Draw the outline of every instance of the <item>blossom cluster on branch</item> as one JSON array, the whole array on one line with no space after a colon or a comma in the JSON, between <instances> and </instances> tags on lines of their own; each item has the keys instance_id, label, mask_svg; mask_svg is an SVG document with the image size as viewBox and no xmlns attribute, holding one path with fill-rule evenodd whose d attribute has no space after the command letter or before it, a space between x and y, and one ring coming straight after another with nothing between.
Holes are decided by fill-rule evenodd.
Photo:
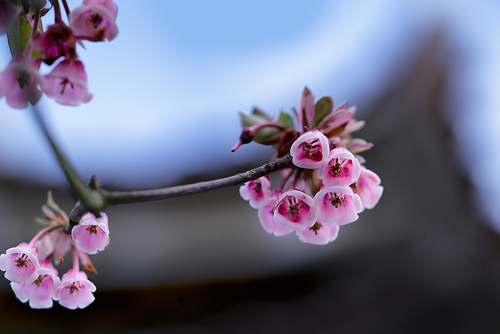
<instances>
[{"instance_id":1,"label":"blossom cluster on branch","mask_svg":"<svg viewBox=\"0 0 500 334\"><path fill-rule=\"evenodd\" d=\"M6 253L0 255L0 270L5 271L5 277L11 281L11 286L18 299L22 302L29 302L30 307L37 309L53 307L53 300L58 301L63 306L70 309L84 308L94 301L93 293L96 289L95 285L88 279L86 273L79 269L80 262L88 272L97 273L88 255L103 251L110 243L108 224L108 219L105 213L101 213L101 217L97 218L91 213L87 213L79 223L72 228L71 235L64 232L64 228L69 223L68 216L53 200L49 191L47 203L41 207L45 217L36 221L46 227L36 234L29 243L22 243L15 247L9 248ZM62 267L64 257L70 249L73 253L73 268L59 278L57 269L53 266L52 261Z\"/></svg>"},{"instance_id":2,"label":"blossom cluster on branch","mask_svg":"<svg viewBox=\"0 0 500 334\"><path fill-rule=\"evenodd\" d=\"M116 22L118 7L112 0L84 0L80 6L70 11L65 0L63 2L69 24L65 23L62 19L58 0L51 1L54 8L55 22L42 32L41 16L47 13L45 0L23 0L21 7L14 5L11 0L0 0L0 33L8 32L13 59L0 74L0 97L6 97L7 104L13 108L22 109L28 107L28 102L34 105L39 101L43 93L61 105L76 106L90 101L93 95L88 92L86 71L76 52L76 44L83 46L83 40L95 42L114 39L118 33ZM42 62L50 66L61 59L49 74L43 75L39 73L40 66ZM24 38L21 32L21 28L32 32L28 39Z\"/></svg>"},{"instance_id":3,"label":"blossom cluster on branch","mask_svg":"<svg viewBox=\"0 0 500 334\"><path fill-rule=\"evenodd\" d=\"M374 146L359 138L352 138L351 133L364 127L364 122L353 119L356 108L343 104L334 109L331 97L324 97L314 104L314 97L308 88L304 88L298 112L294 110L298 131L294 127L294 119L283 111L276 120L256 108L251 115L242 114L243 130L238 143L233 150L253 141L274 147L277 151L277 158L289 153L293 157L292 166L281 171L283 180L278 188L272 191L270 179L267 175L256 180L245 183L239 190L243 199L248 200L251 207L257 209L260 222L265 231L276 236L283 236L295 232L302 242L314 244L327 244L337 238L339 226L354 222L364 209L371 209L378 203L383 191L380 178L361 164L366 161L357 154Z\"/></svg>"}]
</instances>

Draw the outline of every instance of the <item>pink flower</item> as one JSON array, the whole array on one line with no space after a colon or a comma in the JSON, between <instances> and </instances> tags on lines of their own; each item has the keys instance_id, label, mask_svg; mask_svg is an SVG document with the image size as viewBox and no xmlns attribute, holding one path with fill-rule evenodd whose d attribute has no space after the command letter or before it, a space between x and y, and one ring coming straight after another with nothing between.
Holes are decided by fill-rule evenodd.
<instances>
[{"instance_id":1,"label":"pink flower","mask_svg":"<svg viewBox=\"0 0 500 334\"><path fill-rule=\"evenodd\" d=\"M42 260L40 263L40 267L38 271L39 276L33 283L29 284L24 283L22 284L11 282L11 287L19 300L24 303L29 300L30 307L36 309L51 308L53 305L53 301L55 289L59 286L60 282L57 270L52 265L50 261Z\"/></svg>"},{"instance_id":2,"label":"pink flower","mask_svg":"<svg viewBox=\"0 0 500 334\"><path fill-rule=\"evenodd\" d=\"M43 34L37 34L33 40L33 45L35 49L43 55L43 60L46 64L51 65L60 57L66 57L66 59L76 59L75 45L76 41L72 36L71 30L64 23L60 22L49 26Z\"/></svg>"},{"instance_id":3,"label":"pink flower","mask_svg":"<svg viewBox=\"0 0 500 334\"><path fill-rule=\"evenodd\" d=\"M332 186L319 191L314 198L314 206L319 208L318 219L330 224L335 224L342 225L353 222L358 219L358 215L362 210L363 208L360 197L356 194L355 195L350 187Z\"/></svg>"},{"instance_id":4,"label":"pink flower","mask_svg":"<svg viewBox=\"0 0 500 334\"><path fill-rule=\"evenodd\" d=\"M6 33L10 28L11 23L15 20L16 16L21 13L21 7L14 5L11 0L0 0L0 34Z\"/></svg>"},{"instance_id":5,"label":"pink flower","mask_svg":"<svg viewBox=\"0 0 500 334\"><path fill-rule=\"evenodd\" d=\"M309 195L297 190L289 190L278 197L277 203L273 211L274 212L273 217L276 222L295 230L302 230L313 225L316 220L318 214L318 210L317 206L313 206L313 200Z\"/></svg>"},{"instance_id":6,"label":"pink flower","mask_svg":"<svg viewBox=\"0 0 500 334\"><path fill-rule=\"evenodd\" d=\"M307 243L319 245L324 245L335 240L337 238L339 230L339 226L335 224L328 224L324 222L318 220L314 225L301 231L296 232L302 242Z\"/></svg>"},{"instance_id":7,"label":"pink flower","mask_svg":"<svg viewBox=\"0 0 500 334\"><path fill-rule=\"evenodd\" d=\"M271 195L270 186L271 185L269 176L265 176L260 178L246 183L239 188L240 195L244 200L248 200L251 207L256 209L260 207L261 203L265 200Z\"/></svg>"},{"instance_id":8,"label":"pink flower","mask_svg":"<svg viewBox=\"0 0 500 334\"><path fill-rule=\"evenodd\" d=\"M359 179L354 183L350 185L354 193L358 194L365 209L371 209L377 204L381 197L383 192L383 187L380 185L381 181L377 174L372 171L362 167Z\"/></svg>"},{"instance_id":9,"label":"pink flower","mask_svg":"<svg viewBox=\"0 0 500 334\"><path fill-rule=\"evenodd\" d=\"M5 96L7 104L13 108L22 109L28 107L28 101L33 105L37 103L41 97L41 92L37 86L42 84L43 80L38 71L41 62L32 58L27 57L22 53L18 53L9 64L0 74L0 97Z\"/></svg>"},{"instance_id":10,"label":"pink flower","mask_svg":"<svg viewBox=\"0 0 500 334\"><path fill-rule=\"evenodd\" d=\"M43 236L41 239L37 241L35 245L39 252L39 258L43 260L53 255L55 260L57 260L64 257L66 253L70 250L72 244L72 240L71 236L65 233L61 227L52 231Z\"/></svg>"},{"instance_id":11,"label":"pink flower","mask_svg":"<svg viewBox=\"0 0 500 334\"><path fill-rule=\"evenodd\" d=\"M38 259L38 250L34 247L31 246L26 243L21 243L19 246L7 249L6 254L0 254L0 270L6 271L5 276L7 279L15 283L22 284L22 283L31 284L37 279L39 275L37 271L40 267Z\"/></svg>"},{"instance_id":12,"label":"pink flower","mask_svg":"<svg viewBox=\"0 0 500 334\"><path fill-rule=\"evenodd\" d=\"M112 40L118 35L118 29L115 22L118 10L117 5L111 0L85 0L83 4L72 11L69 16L70 26L73 32L73 35L82 39L88 39L92 41L104 41L104 39Z\"/></svg>"},{"instance_id":13,"label":"pink flower","mask_svg":"<svg viewBox=\"0 0 500 334\"><path fill-rule=\"evenodd\" d=\"M327 161L318 171L318 178L322 179L325 186L348 186L354 182L359 178L361 169L359 162L350 151L343 147L339 147L332 150Z\"/></svg>"},{"instance_id":14,"label":"pink flower","mask_svg":"<svg viewBox=\"0 0 500 334\"><path fill-rule=\"evenodd\" d=\"M60 285L55 289L54 300L58 300L61 305L69 309L76 309L77 307L83 309L95 300L95 298L92 293L96 291L95 285L87 279L87 275L83 272L71 268L67 273L62 276Z\"/></svg>"},{"instance_id":15,"label":"pink flower","mask_svg":"<svg viewBox=\"0 0 500 334\"><path fill-rule=\"evenodd\" d=\"M91 213L87 213L77 225L73 227L71 234L72 238L76 244L77 249L89 254L95 254L99 251L103 251L109 244L110 240L109 236L108 221L107 215L105 213L101 213L101 217L97 218Z\"/></svg>"},{"instance_id":16,"label":"pink flower","mask_svg":"<svg viewBox=\"0 0 500 334\"><path fill-rule=\"evenodd\" d=\"M293 158L291 162L298 167L312 169L320 168L327 158L330 151L328 138L324 134L317 130L309 131L300 136L291 146L290 153Z\"/></svg>"},{"instance_id":17,"label":"pink flower","mask_svg":"<svg viewBox=\"0 0 500 334\"><path fill-rule=\"evenodd\" d=\"M92 93L88 93L87 82L87 76L82 62L78 60L72 61L64 60L55 67L52 72L44 76L45 82L42 86L43 91L49 98L54 98L56 102L65 105L74 106L78 106L81 102L85 103L90 101L92 97Z\"/></svg>"},{"instance_id":18,"label":"pink flower","mask_svg":"<svg viewBox=\"0 0 500 334\"><path fill-rule=\"evenodd\" d=\"M288 227L278 223L273 219L273 210L276 204L277 196L273 196L261 202L263 203L258 209L258 216L261 224L265 231L270 234L273 234L278 237L287 235L293 232L294 230Z\"/></svg>"}]
</instances>

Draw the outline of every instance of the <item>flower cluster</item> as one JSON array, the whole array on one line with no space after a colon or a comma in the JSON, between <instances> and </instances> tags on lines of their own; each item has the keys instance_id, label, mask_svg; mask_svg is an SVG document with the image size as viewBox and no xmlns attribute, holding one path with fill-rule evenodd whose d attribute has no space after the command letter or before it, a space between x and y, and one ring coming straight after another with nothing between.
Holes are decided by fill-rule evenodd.
<instances>
[{"instance_id":1,"label":"flower cluster","mask_svg":"<svg viewBox=\"0 0 500 334\"><path fill-rule=\"evenodd\" d=\"M35 105L42 96L42 92L62 105L76 106L91 101L92 95L88 91L86 74L83 63L79 60L76 51L76 44L82 45L84 40L95 42L114 39L118 33L116 22L118 7L112 0L84 0L83 4L70 12L65 0L63 0L68 17L69 25L65 23L62 19L58 0L51 1L54 7L55 17L55 23L51 25L42 33L39 29L42 9L29 6L36 14L25 13L21 7L14 6L10 0L0 0L0 33L7 32L10 24L17 18L19 24L32 31L30 38L19 50L11 49L14 58L0 74L0 97L5 96L7 104L14 108L22 109L28 107L28 102ZM47 74L42 76L39 72L41 62L51 65L59 59L63 59Z\"/></svg>"},{"instance_id":2,"label":"flower cluster","mask_svg":"<svg viewBox=\"0 0 500 334\"><path fill-rule=\"evenodd\" d=\"M298 112L294 110L298 125L298 131L294 127L294 120L287 114L282 112L277 120L256 109L249 115L242 114L243 130L238 143L232 150L252 141L273 146L277 151L277 157L282 157L289 153L292 157L293 166L282 170L283 180L278 188L272 191L270 179L268 175L240 186L241 197L249 202L251 207L257 209L260 222L265 231L276 236L283 236L295 232L302 242L314 244L327 244L337 238L339 226L354 222L364 209L371 209L378 203L383 191L380 178L362 165L366 161L357 154L374 146L361 139L352 137L351 133L360 129L365 122L353 119L356 109L345 104L333 109L333 100L329 97L324 97L314 104L314 95L305 87Z\"/></svg>"},{"instance_id":3,"label":"flower cluster","mask_svg":"<svg viewBox=\"0 0 500 334\"><path fill-rule=\"evenodd\" d=\"M85 272L79 270L80 261L88 272L97 273L87 254L94 254L105 249L110 243L107 217L103 212L99 219L90 213L86 214L78 224L73 227L71 235L64 233L64 228L69 222L67 215L53 200L49 191L47 203L41 207L45 217L36 221L47 226L36 234L29 243L22 243L15 247L9 248L5 253L0 255L0 270L5 271L5 277L11 281L11 286L18 299L23 303L29 300L30 307L37 309L53 307L53 301L57 301L63 306L70 309L84 308L94 301L93 293L96 289L95 285L89 281ZM70 249L73 253L73 268L59 278L57 269L53 265L52 260L58 266L62 266L64 256Z\"/></svg>"}]
</instances>

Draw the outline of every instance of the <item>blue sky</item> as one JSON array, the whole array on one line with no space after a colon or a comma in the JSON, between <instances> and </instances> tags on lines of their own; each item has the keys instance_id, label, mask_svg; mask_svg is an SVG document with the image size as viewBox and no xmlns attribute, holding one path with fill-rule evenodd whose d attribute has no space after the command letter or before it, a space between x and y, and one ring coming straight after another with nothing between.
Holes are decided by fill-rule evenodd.
<instances>
[{"instance_id":1,"label":"blue sky","mask_svg":"<svg viewBox=\"0 0 500 334\"><path fill-rule=\"evenodd\" d=\"M464 165L470 169L489 217L500 221L496 197L500 199L500 178L492 176L500 160L500 152L494 149L498 124L500 80L499 7L497 1L364 0L342 1L262 1L241 2L229 1L147 1L117 0L119 36L110 43L85 43L86 50L79 48L78 53L87 68L90 91L95 95L91 102L78 108L59 106L44 97L40 103L58 140L84 179L96 172L105 183L121 184L126 187L152 187L172 183L189 174L217 170L224 166L235 166L243 163L264 162L273 152L255 145L247 145L234 153L230 152L241 131L238 112L248 112L254 104L274 114L297 105L303 88L306 84L317 97L331 95L337 103L347 100L358 106L361 116L366 105L395 78L392 74L404 70L425 35L437 26L445 27L454 49L459 50L461 66L453 72L453 90L450 94L450 104L463 112L454 122L462 150L474 151L476 160L464 158ZM27 111L8 109L3 98L0 102L0 178L17 177L51 186L64 184L64 177ZM3 35L0 39L0 67L4 68L10 59ZM69 1L72 9L81 1Z\"/></svg>"}]
</instances>

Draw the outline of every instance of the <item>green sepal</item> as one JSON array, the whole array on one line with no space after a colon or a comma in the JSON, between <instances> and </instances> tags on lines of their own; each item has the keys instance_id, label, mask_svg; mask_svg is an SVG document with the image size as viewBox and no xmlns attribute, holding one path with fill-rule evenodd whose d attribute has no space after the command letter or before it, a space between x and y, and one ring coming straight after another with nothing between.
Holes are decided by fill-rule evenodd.
<instances>
[{"instance_id":1,"label":"green sepal","mask_svg":"<svg viewBox=\"0 0 500 334\"><path fill-rule=\"evenodd\" d=\"M280 114L279 119L278 121L281 123L286 125L290 127L293 127L293 120L290 115L282 111Z\"/></svg>"},{"instance_id":2,"label":"green sepal","mask_svg":"<svg viewBox=\"0 0 500 334\"><path fill-rule=\"evenodd\" d=\"M242 125L245 128L247 128L257 124L269 121L270 119L268 116L261 112L255 109L251 115L241 113ZM278 129L274 127L265 127L255 132L254 141L259 142L257 143L262 143L279 134L282 130Z\"/></svg>"},{"instance_id":3,"label":"green sepal","mask_svg":"<svg viewBox=\"0 0 500 334\"><path fill-rule=\"evenodd\" d=\"M32 28L23 11L23 13L19 15L11 25L9 31L7 32L8 42L11 53L13 57L17 54L24 52L28 43L31 34ZM40 57L40 53L35 51L34 50L31 56L34 58ZM39 23L39 28L42 33L43 29L41 19ZM33 17L34 13L34 10L30 9L30 13Z\"/></svg>"},{"instance_id":4,"label":"green sepal","mask_svg":"<svg viewBox=\"0 0 500 334\"><path fill-rule=\"evenodd\" d=\"M313 118L312 125L313 128L317 125L332 111L333 107L333 102L331 98L327 96L326 96L317 101L317 102L315 106L315 113Z\"/></svg>"},{"instance_id":5,"label":"green sepal","mask_svg":"<svg viewBox=\"0 0 500 334\"><path fill-rule=\"evenodd\" d=\"M272 119L268 116L268 115L261 111L256 108L254 108L252 112L252 115L262 118L268 121Z\"/></svg>"},{"instance_id":6,"label":"green sepal","mask_svg":"<svg viewBox=\"0 0 500 334\"><path fill-rule=\"evenodd\" d=\"M34 221L39 224L43 226L47 226L51 224L47 221L40 218L35 218Z\"/></svg>"}]
</instances>

